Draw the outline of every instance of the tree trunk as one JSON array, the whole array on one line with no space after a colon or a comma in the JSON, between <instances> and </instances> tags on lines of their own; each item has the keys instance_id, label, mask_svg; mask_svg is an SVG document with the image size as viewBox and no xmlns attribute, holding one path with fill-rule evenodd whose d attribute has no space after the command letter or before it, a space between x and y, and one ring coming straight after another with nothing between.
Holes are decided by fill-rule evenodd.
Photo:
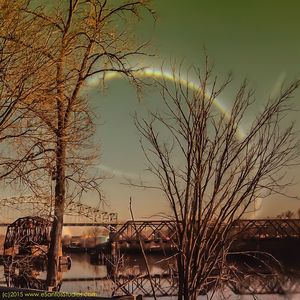
<instances>
[{"instance_id":1,"label":"tree trunk","mask_svg":"<svg viewBox=\"0 0 300 300\"><path fill-rule=\"evenodd\" d=\"M191 300L192 298L190 296L191 292L190 294L189 285L190 278L189 274L190 275L188 270L183 270L184 274L183 273L184 277L184 281L183 279L184 284L184 288L183 292L184 296L184 300Z\"/></svg>"},{"instance_id":2,"label":"tree trunk","mask_svg":"<svg viewBox=\"0 0 300 300\"><path fill-rule=\"evenodd\" d=\"M177 261L178 277L178 300L182 300L184 295L184 277L185 279L184 268L182 262L182 255L180 252L177 257Z\"/></svg>"},{"instance_id":3,"label":"tree trunk","mask_svg":"<svg viewBox=\"0 0 300 300\"><path fill-rule=\"evenodd\" d=\"M66 151L65 135L64 131L63 120L63 114L61 105L61 101L58 104L58 123L56 153L56 170L55 197L54 218L51 231L51 240L50 247L48 253L47 285L52 287L56 287L58 283L58 279L59 257L62 256L62 235L63 223L65 200L65 173Z\"/></svg>"},{"instance_id":4,"label":"tree trunk","mask_svg":"<svg viewBox=\"0 0 300 300\"><path fill-rule=\"evenodd\" d=\"M59 258L62 254L62 244L61 240L63 224L63 210L64 202L57 203L56 201L55 208L55 214L53 223L51 231L51 241L48 256L47 282L48 287L56 287L58 283L58 277L57 279L59 263Z\"/></svg>"},{"instance_id":5,"label":"tree trunk","mask_svg":"<svg viewBox=\"0 0 300 300\"><path fill-rule=\"evenodd\" d=\"M195 292L191 292L188 299L191 300L197 300L198 296L199 296L197 292L198 291L193 291Z\"/></svg>"}]
</instances>

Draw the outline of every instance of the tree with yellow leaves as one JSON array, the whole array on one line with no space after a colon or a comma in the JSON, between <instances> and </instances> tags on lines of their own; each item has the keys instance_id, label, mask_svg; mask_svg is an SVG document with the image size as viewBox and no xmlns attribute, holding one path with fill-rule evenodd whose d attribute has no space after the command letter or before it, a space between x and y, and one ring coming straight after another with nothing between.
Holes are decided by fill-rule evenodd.
<instances>
[{"instance_id":1,"label":"tree with yellow leaves","mask_svg":"<svg viewBox=\"0 0 300 300\"><path fill-rule=\"evenodd\" d=\"M2 7L10 7L10 11L18 16L15 23L15 32L23 34L11 34L3 33L2 38L23 49L22 55L26 56L26 52L35 53L47 68L36 72L37 81L31 80L34 86L43 77L42 81L30 99L30 111L22 121L36 129L34 133L15 140L18 144L18 157L23 157L27 152L26 160L16 160L10 167L10 175L13 180L19 179L29 188L37 194L49 194L49 177L54 181L54 208L50 250L48 256L48 285L53 286L56 282L56 278L64 215L67 203L82 195L82 193L91 190L99 190L99 183L101 179L89 170L98 155L95 151L91 141L94 131L93 116L90 111L88 100L82 92L88 79L95 75L104 77L105 72L110 71L119 72L138 84L133 74L138 68L132 67L132 57L145 55L146 42L139 42L132 34L131 30L134 20L140 21L143 11L152 14L147 1L139 0L112 1L106 0L68 0L53 2L23 0L19 1L1 0Z\"/></svg>"}]
</instances>

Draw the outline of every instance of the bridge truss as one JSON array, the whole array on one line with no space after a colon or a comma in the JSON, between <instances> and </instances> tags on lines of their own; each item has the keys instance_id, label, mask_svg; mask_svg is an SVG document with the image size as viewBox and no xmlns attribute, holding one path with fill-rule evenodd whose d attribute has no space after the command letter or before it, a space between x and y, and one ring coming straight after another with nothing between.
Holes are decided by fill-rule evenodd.
<instances>
[{"instance_id":1,"label":"bridge truss","mask_svg":"<svg viewBox=\"0 0 300 300\"><path fill-rule=\"evenodd\" d=\"M10 223L20 216L24 216L28 215L33 216L52 217L53 213L53 205L54 201L50 197L46 198L37 198L33 196L22 196L20 197L15 197L0 199L0 205L2 208L2 223ZM76 220L72 223L87 223L110 224L114 224L114 225L118 223L118 217L117 213L113 212L108 212L76 201L66 204L65 214L69 222L72 222L72 218Z\"/></svg>"},{"instance_id":2,"label":"bridge truss","mask_svg":"<svg viewBox=\"0 0 300 300\"><path fill-rule=\"evenodd\" d=\"M265 239L270 238L274 239L293 238L300 239L300 219L262 219L260 220L238 220L233 222L231 231L233 236L235 236L239 239ZM115 238L117 240L137 240L141 238L144 240L153 240L158 239L175 241L176 237L176 222L168 220L150 220L146 221L127 221L117 232Z\"/></svg>"},{"instance_id":3,"label":"bridge truss","mask_svg":"<svg viewBox=\"0 0 300 300\"><path fill-rule=\"evenodd\" d=\"M116 234L115 239L120 240L139 240L140 238L144 240L154 240L159 239L169 241L174 241L176 238L176 222L168 220L150 220L146 221L128 221L118 230Z\"/></svg>"},{"instance_id":4,"label":"bridge truss","mask_svg":"<svg viewBox=\"0 0 300 300\"><path fill-rule=\"evenodd\" d=\"M272 239L295 238L300 238L300 219L262 219L260 220L240 220L234 221L232 228L232 232L236 234L239 239Z\"/></svg>"},{"instance_id":5,"label":"bridge truss","mask_svg":"<svg viewBox=\"0 0 300 300\"><path fill-rule=\"evenodd\" d=\"M170 251L176 250L177 241L176 228L178 225L175 221L167 220L149 220L145 221L127 221L112 237L111 242L115 243L115 247L121 251L131 251L139 249L141 241L145 251L153 251L158 248ZM287 239L295 241L295 240L300 241L300 219L266 219L264 220L242 220L234 221L230 230L231 237L234 241L231 250L236 251L245 242L249 241L254 241L254 242L274 239L276 240ZM214 227L213 223L209 226Z\"/></svg>"}]
</instances>

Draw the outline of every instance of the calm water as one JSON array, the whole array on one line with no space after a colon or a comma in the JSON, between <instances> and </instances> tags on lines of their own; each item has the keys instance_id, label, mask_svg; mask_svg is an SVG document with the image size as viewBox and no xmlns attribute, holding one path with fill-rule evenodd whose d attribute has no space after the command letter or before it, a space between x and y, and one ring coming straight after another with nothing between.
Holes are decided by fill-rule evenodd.
<instances>
[{"instance_id":1,"label":"calm water","mask_svg":"<svg viewBox=\"0 0 300 300\"><path fill-rule=\"evenodd\" d=\"M129 290L135 290L135 294L139 294L141 290L150 291L151 289L149 282L142 275L147 273L144 259L140 256L129 256L123 257L119 266L118 273L123 278L119 279L113 278L108 280L108 277L112 277L109 273L106 265L99 263L92 262L89 254L69 254L72 260L72 265L70 270L62 273L63 280L60 291L77 292L95 292L99 295L104 296L111 296L113 290L115 295L120 295ZM171 275L174 268L174 261L159 255L153 255L148 257L148 261L150 269L150 273L155 277L154 280L162 282L159 285L161 294L174 291L174 285L171 278L165 274ZM235 295L230 291L226 291L228 299L262 299L260 300L283 299L300 300L300 293L287 295L257 295L256 298L252 296L245 296ZM5 285L4 267L0 265L0 277L1 285ZM42 279L46 277L45 272L41 272L35 274L38 278ZM163 297L160 299L176 299L175 295L167 297ZM300 292L300 278L297 278L294 284L298 284ZM136 276L141 276L138 282L131 278L136 278ZM213 299L221 299L218 295ZM199 297L199 299L206 299L206 297ZM262 284L271 284L267 281ZM137 286L142 286L139 290ZM255 286L254 280L252 285ZM286 286L291 283L287 282Z\"/></svg>"}]
</instances>

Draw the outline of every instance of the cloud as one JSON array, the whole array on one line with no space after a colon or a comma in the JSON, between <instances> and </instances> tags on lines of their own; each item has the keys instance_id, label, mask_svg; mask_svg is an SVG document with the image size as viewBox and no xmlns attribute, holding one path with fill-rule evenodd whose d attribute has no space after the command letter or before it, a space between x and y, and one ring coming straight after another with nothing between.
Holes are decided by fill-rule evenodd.
<instances>
[{"instance_id":1,"label":"cloud","mask_svg":"<svg viewBox=\"0 0 300 300\"><path fill-rule=\"evenodd\" d=\"M139 174L125 171L112 168L103 164L99 164L97 167L101 170L105 172L107 176L113 176L119 177L125 179L135 180L139 180L140 179L140 175Z\"/></svg>"}]
</instances>

